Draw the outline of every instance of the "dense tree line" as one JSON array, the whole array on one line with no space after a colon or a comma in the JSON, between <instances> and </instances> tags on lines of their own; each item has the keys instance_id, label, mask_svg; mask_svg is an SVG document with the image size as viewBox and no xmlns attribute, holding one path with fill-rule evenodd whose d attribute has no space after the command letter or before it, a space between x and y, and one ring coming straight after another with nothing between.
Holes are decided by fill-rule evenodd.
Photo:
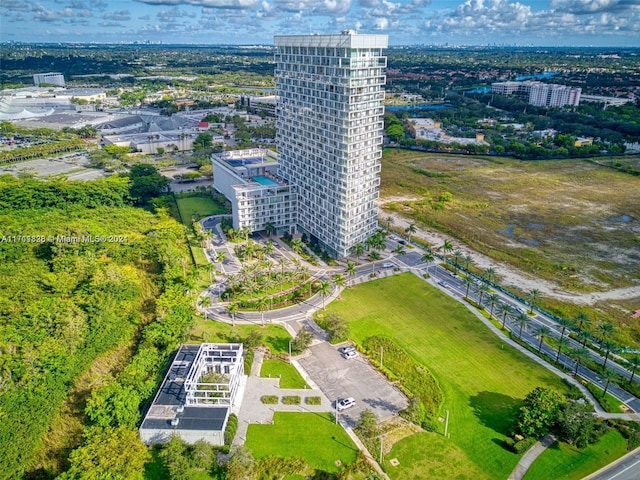
<instances>
[{"instance_id":1,"label":"dense tree line","mask_svg":"<svg viewBox=\"0 0 640 480\"><path fill-rule=\"evenodd\" d=\"M133 207L128 180L116 177L90 182L41 181L0 176L1 219L0 244L0 407L2 418L0 425L0 478L15 478L36 468L35 458L43 445L43 437L78 375L86 369L98 355L124 342L129 342L144 325L143 343L131 363L111 382L107 382L89 401L88 417L91 427L86 433L82 450L71 457L72 471L84 471L92 448L102 451L101 456L112 455L120 438L138 438L129 433L138 421L141 403L152 394L159 366L182 336L191 319L190 298L184 295L189 279L183 266L189 264L182 226L162 210L153 212ZM137 447L131 443L123 455L131 454Z\"/></svg>"}]
</instances>

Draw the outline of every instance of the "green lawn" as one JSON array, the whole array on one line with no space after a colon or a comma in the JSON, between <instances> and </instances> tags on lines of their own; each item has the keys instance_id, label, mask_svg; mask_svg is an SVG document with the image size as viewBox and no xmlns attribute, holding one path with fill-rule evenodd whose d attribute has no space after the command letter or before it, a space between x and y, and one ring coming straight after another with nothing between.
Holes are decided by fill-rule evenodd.
<instances>
[{"instance_id":1,"label":"green lawn","mask_svg":"<svg viewBox=\"0 0 640 480\"><path fill-rule=\"evenodd\" d=\"M176 194L176 199L184 225L191 227L191 221L192 217L196 216L199 218L205 217L211 215L230 213L225 209L212 198L208 196L201 196L181 197Z\"/></svg>"},{"instance_id":2,"label":"green lawn","mask_svg":"<svg viewBox=\"0 0 640 480\"><path fill-rule=\"evenodd\" d=\"M374 335L387 336L404 349L418 362L427 366L440 384L444 395L440 415L450 412L449 432L451 439L446 441L442 435L444 424L438 423L441 432L418 434L398 442L387 458L398 458L400 466L386 466L391 478L459 478L488 479L507 478L520 457L506 450L501 442L510 431L513 415L520 402L529 391L538 386L551 387L562 393L567 390L559 378L499 340L465 307L410 273L366 283L344 291L342 301L333 302L328 308L328 312L336 312L349 322L352 338L360 344L366 337Z\"/></svg>"},{"instance_id":3,"label":"green lawn","mask_svg":"<svg viewBox=\"0 0 640 480\"><path fill-rule=\"evenodd\" d=\"M190 341L209 342L215 343L219 341L223 343L233 341L239 337L243 338L247 336L251 330L256 330L262 334L263 340L263 344L269 347L272 353L288 353L288 345L291 337L284 327L277 325L266 325L265 327L249 325L237 325L233 327L229 324L219 322L210 320L205 320L200 316L195 323L189 334Z\"/></svg>"},{"instance_id":4,"label":"green lawn","mask_svg":"<svg viewBox=\"0 0 640 480\"><path fill-rule=\"evenodd\" d=\"M273 425L249 424L246 445L257 459L268 456L293 457L303 458L313 467L330 472L338 472L337 460L341 461L343 465L349 465L355 461L358 450L341 426L335 424L330 414L276 412Z\"/></svg>"},{"instance_id":5,"label":"green lawn","mask_svg":"<svg viewBox=\"0 0 640 480\"><path fill-rule=\"evenodd\" d=\"M598 444L580 450L563 443L555 443L542 454L531 467L525 476L523 480L547 480L552 478L556 480L580 480L589 474L610 463L626 453L626 441L617 430L612 430L603 436Z\"/></svg>"},{"instance_id":6,"label":"green lawn","mask_svg":"<svg viewBox=\"0 0 640 480\"><path fill-rule=\"evenodd\" d=\"M278 359L265 359L263 362L260 374L261 377L270 378L280 377L280 388L291 389L298 389L309 388L307 384L294 366L288 363Z\"/></svg>"}]
</instances>

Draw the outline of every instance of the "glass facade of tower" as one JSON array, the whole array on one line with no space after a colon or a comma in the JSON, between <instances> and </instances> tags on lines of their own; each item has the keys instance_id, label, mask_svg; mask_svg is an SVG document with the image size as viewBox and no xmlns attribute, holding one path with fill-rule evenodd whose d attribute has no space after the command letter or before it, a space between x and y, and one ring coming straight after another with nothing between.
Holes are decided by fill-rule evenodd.
<instances>
[{"instance_id":1,"label":"glass facade of tower","mask_svg":"<svg viewBox=\"0 0 640 480\"><path fill-rule=\"evenodd\" d=\"M350 31L337 35L275 36L276 83L279 99L276 124L280 176L298 188L298 228L317 239L326 251L337 257L345 257L357 242L363 242L377 230L377 201L379 193L379 177L383 135L384 93L386 61L383 51L388 45L387 35L358 35Z\"/></svg>"}]
</instances>

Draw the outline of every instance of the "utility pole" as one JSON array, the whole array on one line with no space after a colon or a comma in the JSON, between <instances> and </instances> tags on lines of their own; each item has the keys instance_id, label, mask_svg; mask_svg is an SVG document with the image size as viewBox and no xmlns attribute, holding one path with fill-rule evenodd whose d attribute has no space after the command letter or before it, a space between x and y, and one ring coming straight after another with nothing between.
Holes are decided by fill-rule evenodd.
<instances>
[{"instance_id":1,"label":"utility pole","mask_svg":"<svg viewBox=\"0 0 640 480\"><path fill-rule=\"evenodd\" d=\"M446 410L445 428L445 432L444 434L445 438L448 438L448 432L449 414L449 410Z\"/></svg>"}]
</instances>

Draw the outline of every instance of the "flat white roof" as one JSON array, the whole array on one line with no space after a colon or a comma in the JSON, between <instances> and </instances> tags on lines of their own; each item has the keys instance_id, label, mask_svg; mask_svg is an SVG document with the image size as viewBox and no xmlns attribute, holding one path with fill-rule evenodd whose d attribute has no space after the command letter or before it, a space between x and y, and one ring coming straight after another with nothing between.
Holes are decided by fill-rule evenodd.
<instances>
[{"instance_id":1,"label":"flat white roof","mask_svg":"<svg viewBox=\"0 0 640 480\"><path fill-rule=\"evenodd\" d=\"M276 47L287 46L310 47L330 47L353 48L388 48L388 35L383 35L347 33L349 34L321 35L279 35L274 37L274 43Z\"/></svg>"}]
</instances>

